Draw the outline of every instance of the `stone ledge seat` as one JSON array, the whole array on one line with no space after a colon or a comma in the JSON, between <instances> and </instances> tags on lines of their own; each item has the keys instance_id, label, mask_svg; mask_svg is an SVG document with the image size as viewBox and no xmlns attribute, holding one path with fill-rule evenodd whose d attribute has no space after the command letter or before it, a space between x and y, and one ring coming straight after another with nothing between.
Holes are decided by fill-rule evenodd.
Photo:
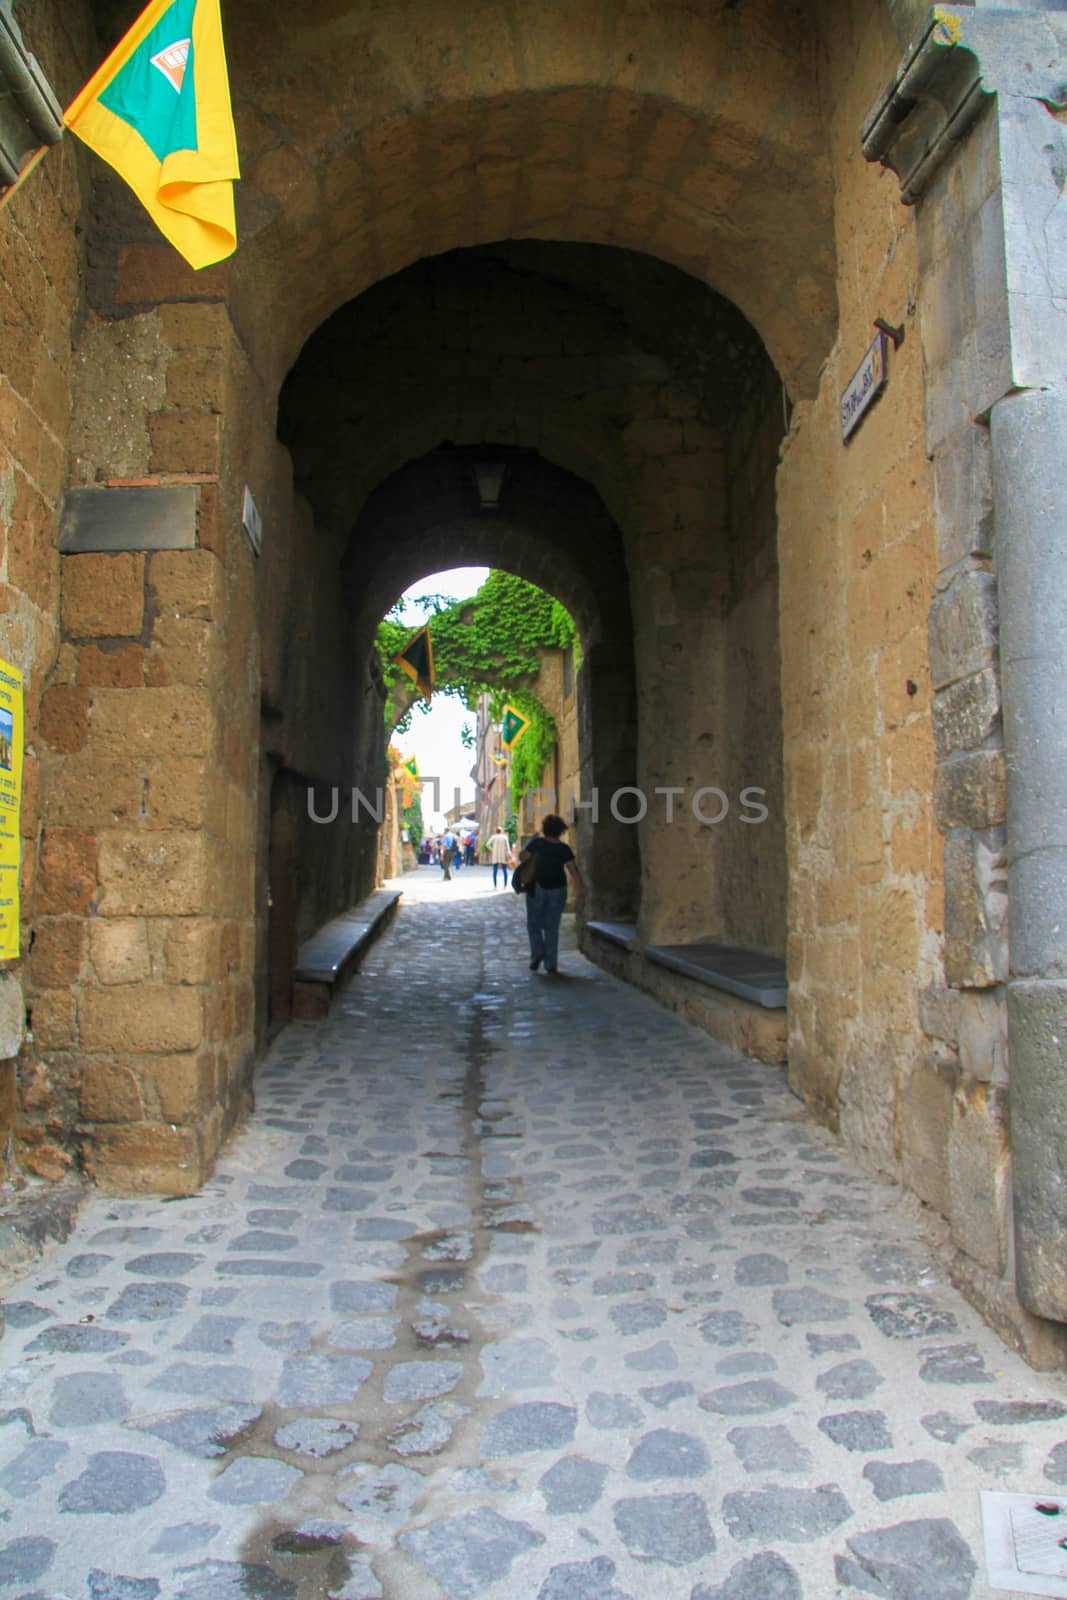
<instances>
[{"instance_id":1,"label":"stone ledge seat","mask_svg":"<svg viewBox=\"0 0 1067 1600\"><path fill-rule=\"evenodd\" d=\"M592 932L616 944L625 950L634 951L638 948L636 924L620 922L600 921L589 921L585 926Z\"/></svg>"},{"instance_id":2,"label":"stone ledge seat","mask_svg":"<svg viewBox=\"0 0 1067 1600\"><path fill-rule=\"evenodd\" d=\"M294 976L293 1014L296 1020L313 1020L327 1014L332 994L383 930L400 901L401 891L397 889L382 889L374 892L349 910L327 922L299 948Z\"/></svg>"},{"instance_id":3,"label":"stone ledge seat","mask_svg":"<svg viewBox=\"0 0 1067 1600\"><path fill-rule=\"evenodd\" d=\"M644 954L648 960L698 982L734 995L769 1010L785 1009L787 1004L787 981L785 959L743 947L721 943L645 946Z\"/></svg>"}]
</instances>

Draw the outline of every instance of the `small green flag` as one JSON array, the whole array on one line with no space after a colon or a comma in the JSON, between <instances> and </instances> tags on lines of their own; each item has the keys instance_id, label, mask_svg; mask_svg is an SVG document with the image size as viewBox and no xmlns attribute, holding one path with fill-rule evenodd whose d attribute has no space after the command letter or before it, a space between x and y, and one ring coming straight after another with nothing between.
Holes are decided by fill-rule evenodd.
<instances>
[{"instance_id":1,"label":"small green flag","mask_svg":"<svg viewBox=\"0 0 1067 1600\"><path fill-rule=\"evenodd\" d=\"M435 677L429 625L427 624L409 639L402 650L392 659L416 683L421 693L429 700L432 696Z\"/></svg>"},{"instance_id":2,"label":"small green flag","mask_svg":"<svg viewBox=\"0 0 1067 1600\"><path fill-rule=\"evenodd\" d=\"M505 705L501 730L501 741L507 750L512 750L530 727L530 720L514 707L510 705Z\"/></svg>"}]
</instances>

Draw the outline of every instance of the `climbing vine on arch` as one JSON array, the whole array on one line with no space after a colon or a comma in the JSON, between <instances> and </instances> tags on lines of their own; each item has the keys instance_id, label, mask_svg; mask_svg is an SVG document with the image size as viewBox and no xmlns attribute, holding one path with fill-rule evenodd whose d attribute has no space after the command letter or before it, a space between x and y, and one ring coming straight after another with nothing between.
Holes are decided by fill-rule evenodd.
<instances>
[{"instance_id":1,"label":"climbing vine on arch","mask_svg":"<svg viewBox=\"0 0 1067 1600\"><path fill-rule=\"evenodd\" d=\"M472 711L481 693L489 693L491 714L498 721L508 701L528 718L530 725L512 754L512 789L516 805L530 788L537 785L556 742L555 721L532 690L546 648L580 650L577 631L568 611L549 594L515 575L494 570L471 599L456 601L444 596L427 596L437 690L455 694ZM386 710L387 734L407 730L414 707L410 681L393 660L413 631L410 622L400 622L397 605L378 627L377 644L387 691Z\"/></svg>"}]
</instances>

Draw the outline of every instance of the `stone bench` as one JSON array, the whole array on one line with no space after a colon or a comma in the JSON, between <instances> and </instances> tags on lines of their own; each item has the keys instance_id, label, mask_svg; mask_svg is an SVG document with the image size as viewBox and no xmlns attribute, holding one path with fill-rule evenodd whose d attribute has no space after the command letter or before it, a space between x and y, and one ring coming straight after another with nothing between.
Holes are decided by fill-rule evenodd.
<instances>
[{"instance_id":1,"label":"stone bench","mask_svg":"<svg viewBox=\"0 0 1067 1600\"><path fill-rule=\"evenodd\" d=\"M601 968L638 987L721 1042L766 1062L782 1063L787 1055L787 979L784 959L736 945L709 943L640 947L634 923L590 920L582 929L582 948Z\"/></svg>"},{"instance_id":2,"label":"stone bench","mask_svg":"<svg viewBox=\"0 0 1067 1600\"><path fill-rule=\"evenodd\" d=\"M619 922L599 921L589 921L585 925L588 930L628 951L636 951L638 947L636 924Z\"/></svg>"},{"instance_id":3,"label":"stone bench","mask_svg":"<svg viewBox=\"0 0 1067 1600\"><path fill-rule=\"evenodd\" d=\"M326 923L300 947L294 972L293 1003L293 1020L316 1020L327 1016L332 995L384 929L400 901L401 890L383 889L375 892L346 912Z\"/></svg>"},{"instance_id":4,"label":"stone bench","mask_svg":"<svg viewBox=\"0 0 1067 1600\"><path fill-rule=\"evenodd\" d=\"M783 958L769 955L743 947L720 943L648 946L643 953L649 960L701 983L734 995L767 1009L785 1009L787 1002L786 964Z\"/></svg>"}]
</instances>

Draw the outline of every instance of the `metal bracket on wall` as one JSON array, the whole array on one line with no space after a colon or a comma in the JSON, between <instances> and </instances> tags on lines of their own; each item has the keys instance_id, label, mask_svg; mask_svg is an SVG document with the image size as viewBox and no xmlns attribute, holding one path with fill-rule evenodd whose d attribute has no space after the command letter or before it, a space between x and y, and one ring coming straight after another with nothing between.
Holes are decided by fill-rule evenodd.
<instances>
[{"instance_id":1,"label":"metal bracket on wall","mask_svg":"<svg viewBox=\"0 0 1067 1600\"><path fill-rule=\"evenodd\" d=\"M897 350L904 341L906 329L904 325L894 326L882 317L876 317L873 321L873 325L889 338L892 342L894 350Z\"/></svg>"}]
</instances>

